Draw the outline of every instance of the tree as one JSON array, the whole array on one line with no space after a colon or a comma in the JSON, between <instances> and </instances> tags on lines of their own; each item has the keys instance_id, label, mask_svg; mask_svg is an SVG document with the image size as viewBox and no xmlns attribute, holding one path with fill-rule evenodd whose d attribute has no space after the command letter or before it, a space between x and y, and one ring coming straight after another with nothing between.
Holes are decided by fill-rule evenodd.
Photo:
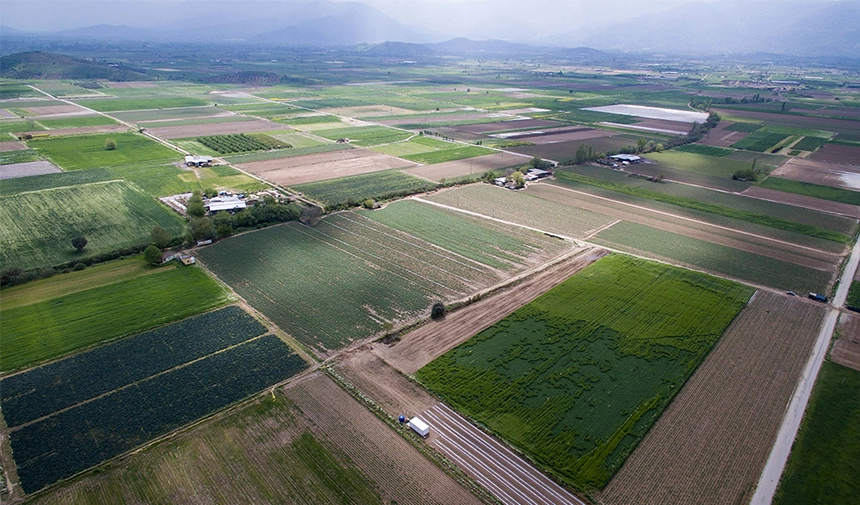
<instances>
[{"instance_id":1,"label":"tree","mask_svg":"<svg viewBox=\"0 0 860 505\"><path fill-rule=\"evenodd\" d=\"M173 240L173 236L165 229L161 225L156 225L151 231L150 237L153 245L160 249L168 247Z\"/></svg>"},{"instance_id":2,"label":"tree","mask_svg":"<svg viewBox=\"0 0 860 505\"><path fill-rule=\"evenodd\" d=\"M191 217L204 217L206 210L203 201L201 192L197 189L192 195L187 204L186 209L187 214Z\"/></svg>"},{"instance_id":3,"label":"tree","mask_svg":"<svg viewBox=\"0 0 860 505\"><path fill-rule=\"evenodd\" d=\"M105 149L108 150L113 150L117 149L117 144L116 142L113 138L109 138L105 140Z\"/></svg>"},{"instance_id":4,"label":"tree","mask_svg":"<svg viewBox=\"0 0 860 505\"><path fill-rule=\"evenodd\" d=\"M522 173L518 171L514 171L508 178L509 180L514 182L517 188L522 188L525 184L525 178Z\"/></svg>"},{"instance_id":5,"label":"tree","mask_svg":"<svg viewBox=\"0 0 860 505\"><path fill-rule=\"evenodd\" d=\"M144 260L148 263L153 265L157 265L161 263L162 258L162 254L160 249L154 245L149 245L144 251Z\"/></svg>"},{"instance_id":6,"label":"tree","mask_svg":"<svg viewBox=\"0 0 860 505\"><path fill-rule=\"evenodd\" d=\"M86 246L88 242L85 237L80 236L72 239L71 242L72 246L76 248L78 252L82 252Z\"/></svg>"},{"instance_id":7,"label":"tree","mask_svg":"<svg viewBox=\"0 0 860 505\"><path fill-rule=\"evenodd\" d=\"M529 166L536 169L545 170L552 167L552 162L547 161L538 156L534 156L530 161Z\"/></svg>"},{"instance_id":8,"label":"tree","mask_svg":"<svg viewBox=\"0 0 860 505\"><path fill-rule=\"evenodd\" d=\"M446 311L446 307L441 301L437 301L432 305L431 310L431 318L435 320L442 319L445 315Z\"/></svg>"},{"instance_id":9,"label":"tree","mask_svg":"<svg viewBox=\"0 0 860 505\"><path fill-rule=\"evenodd\" d=\"M640 153L644 151L647 145L647 140L644 138L639 138L637 141L637 152Z\"/></svg>"}]
</instances>

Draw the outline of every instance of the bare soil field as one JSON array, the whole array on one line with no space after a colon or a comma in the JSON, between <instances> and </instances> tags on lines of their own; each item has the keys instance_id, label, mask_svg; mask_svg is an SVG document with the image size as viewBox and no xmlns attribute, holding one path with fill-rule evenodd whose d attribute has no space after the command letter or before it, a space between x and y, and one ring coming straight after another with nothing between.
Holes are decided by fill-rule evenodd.
<instances>
[{"instance_id":1,"label":"bare soil field","mask_svg":"<svg viewBox=\"0 0 860 505\"><path fill-rule=\"evenodd\" d=\"M286 186L372 172L394 168L415 167L415 163L361 148L353 149L247 163L239 165L241 169L264 178L276 184Z\"/></svg>"},{"instance_id":2,"label":"bare soil field","mask_svg":"<svg viewBox=\"0 0 860 505\"><path fill-rule=\"evenodd\" d=\"M150 132L160 137L169 139L178 138L186 138L200 136L263 132L267 131L290 130L288 126L266 120L260 119L252 121L213 123L193 125L175 126L161 127L149 129Z\"/></svg>"},{"instance_id":3,"label":"bare soil field","mask_svg":"<svg viewBox=\"0 0 860 505\"><path fill-rule=\"evenodd\" d=\"M478 504L482 502L424 457L418 451L327 377L321 374L284 390L287 396L313 424L315 432L323 434L354 461L359 469L377 483L384 498L383 503L422 504Z\"/></svg>"},{"instance_id":4,"label":"bare soil field","mask_svg":"<svg viewBox=\"0 0 860 505\"><path fill-rule=\"evenodd\" d=\"M836 144L825 144L809 157L813 160L830 163L860 165L860 147L849 146Z\"/></svg>"},{"instance_id":5,"label":"bare soil field","mask_svg":"<svg viewBox=\"0 0 860 505\"><path fill-rule=\"evenodd\" d=\"M725 128L735 123L724 121L719 123L716 127L711 130L698 142L702 144L719 147L723 147L727 148L749 135L748 132L727 131Z\"/></svg>"},{"instance_id":6,"label":"bare soil field","mask_svg":"<svg viewBox=\"0 0 860 505\"><path fill-rule=\"evenodd\" d=\"M603 136L603 137L584 140L573 140L530 146L526 146L510 148L507 150L531 156L539 156L545 159L558 161L566 159L571 159L575 156L577 148L581 145L586 144L591 146L598 151L608 151L621 149L636 144L630 140L609 136Z\"/></svg>"},{"instance_id":7,"label":"bare soil field","mask_svg":"<svg viewBox=\"0 0 860 505\"><path fill-rule=\"evenodd\" d=\"M80 106L63 103L62 105L27 107L23 109L34 116L45 116L59 114L82 113L89 113L89 110Z\"/></svg>"},{"instance_id":8,"label":"bare soil field","mask_svg":"<svg viewBox=\"0 0 860 505\"><path fill-rule=\"evenodd\" d=\"M562 142L579 141L612 137L619 133L596 129L580 129L568 131L549 131L541 135L526 137L515 137L516 140L526 140L537 145L553 144ZM587 141L583 143L589 144Z\"/></svg>"},{"instance_id":9,"label":"bare soil field","mask_svg":"<svg viewBox=\"0 0 860 505\"><path fill-rule=\"evenodd\" d=\"M740 194L747 196L763 200L781 203L815 210L827 213L835 214L853 218L860 219L860 207L852 205L811 197L762 188L757 186L751 186Z\"/></svg>"},{"instance_id":10,"label":"bare soil field","mask_svg":"<svg viewBox=\"0 0 860 505\"><path fill-rule=\"evenodd\" d=\"M22 132L21 135L31 135L35 137L44 135L48 135L52 137L83 134L106 133L112 133L125 132L129 130L128 126L121 124L114 124L112 125L91 126L85 127L70 128L47 130L41 130L29 132Z\"/></svg>"},{"instance_id":11,"label":"bare soil field","mask_svg":"<svg viewBox=\"0 0 860 505\"><path fill-rule=\"evenodd\" d=\"M820 329L825 311L824 307L781 294L759 291L749 306L737 318L640 444L601 494L600 503L607 505L682 505L743 504L749 502L781 424L783 415Z\"/></svg>"},{"instance_id":12,"label":"bare soil field","mask_svg":"<svg viewBox=\"0 0 860 505\"><path fill-rule=\"evenodd\" d=\"M694 238L748 252L832 273L834 276L842 255L835 253L811 250L789 243L773 241L768 238L743 234L733 229L728 229L702 222L698 222L652 211L647 208L640 208L615 202L548 184L534 184L528 187L528 193L541 198L619 219Z\"/></svg>"},{"instance_id":13,"label":"bare soil field","mask_svg":"<svg viewBox=\"0 0 860 505\"><path fill-rule=\"evenodd\" d=\"M30 148L22 142L16 141L4 141L0 143L0 152L4 152L26 150Z\"/></svg>"},{"instance_id":14,"label":"bare soil field","mask_svg":"<svg viewBox=\"0 0 860 505\"><path fill-rule=\"evenodd\" d=\"M830 357L831 361L851 368L860 371L860 315L849 313L843 313L840 317L839 325L838 329L840 338L836 341L831 350Z\"/></svg>"},{"instance_id":15,"label":"bare soil field","mask_svg":"<svg viewBox=\"0 0 860 505\"><path fill-rule=\"evenodd\" d=\"M497 322L521 306L533 300L606 254L605 250L598 248L579 248L560 262L500 292L447 315L443 320L429 322L423 326L403 336L402 340L391 345L378 342L373 344L373 352L392 366L406 374L413 374L424 365Z\"/></svg>"},{"instance_id":16,"label":"bare soil field","mask_svg":"<svg viewBox=\"0 0 860 505\"><path fill-rule=\"evenodd\" d=\"M61 172L59 168L47 161L36 161L4 165L0 165L0 180L17 178Z\"/></svg>"},{"instance_id":17,"label":"bare soil field","mask_svg":"<svg viewBox=\"0 0 860 505\"><path fill-rule=\"evenodd\" d=\"M395 118L382 120L376 123L389 126L396 126L406 124L446 122L476 120L488 117L488 113L474 112L465 112L462 114L451 114L429 113L427 115L407 117L399 119Z\"/></svg>"},{"instance_id":18,"label":"bare soil field","mask_svg":"<svg viewBox=\"0 0 860 505\"><path fill-rule=\"evenodd\" d=\"M787 179L852 190L860 190L860 166L848 165L815 161L808 159L792 158L771 173L772 176Z\"/></svg>"},{"instance_id":19,"label":"bare soil field","mask_svg":"<svg viewBox=\"0 0 860 505\"><path fill-rule=\"evenodd\" d=\"M514 120L502 121L491 123L483 123L453 127L455 130L468 133L476 133L480 134L500 131L535 128L533 129L551 128L561 126L561 123L553 121L537 119L525 119L521 120Z\"/></svg>"},{"instance_id":20,"label":"bare soil field","mask_svg":"<svg viewBox=\"0 0 860 505\"><path fill-rule=\"evenodd\" d=\"M631 125L619 125L623 127L646 129L655 131L672 132L678 134L687 134L690 130L690 123L669 120L653 119L644 119L639 122Z\"/></svg>"},{"instance_id":21,"label":"bare soil field","mask_svg":"<svg viewBox=\"0 0 860 505\"><path fill-rule=\"evenodd\" d=\"M506 153L497 153L473 158L417 167L403 171L419 177L436 181L464 176L471 174L479 174L491 170L495 170L516 165L521 165L528 162L529 158Z\"/></svg>"},{"instance_id":22,"label":"bare soil field","mask_svg":"<svg viewBox=\"0 0 860 505\"><path fill-rule=\"evenodd\" d=\"M322 109L320 111L330 114L343 116L360 118L364 117L385 116L415 114L416 111L391 106L381 105L369 105L367 106L362 106Z\"/></svg>"}]
</instances>

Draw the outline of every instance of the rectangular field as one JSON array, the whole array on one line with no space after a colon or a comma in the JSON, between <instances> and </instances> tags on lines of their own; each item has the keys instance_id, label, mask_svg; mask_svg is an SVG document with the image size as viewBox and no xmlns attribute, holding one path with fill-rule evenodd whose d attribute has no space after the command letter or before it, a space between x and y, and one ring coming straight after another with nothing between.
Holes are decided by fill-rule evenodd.
<instances>
[{"instance_id":1,"label":"rectangular field","mask_svg":"<svg viewBox=\"0 0 860 505\"><path fill-rule=\"evenodd\" d=\"M860 191L860 165L848 165L822 162L798 158L792 158L780 167L772 172L771 176L837 188Z\"/></svg>"},{"instance_id":2,"label":"rectangular field","mask_svg":"<svg viewBox=\"0 0 860 505\"><path fill-rule=\"evenodd\" d=\"M152 228L158 224L177 236L183 231L182 220L157 202L124 181L111 181L25 193L0 197L0 219L7 224L0 231L0 239L4 244L0 257L2 268L13 266L28 268L54 265L147 242ZM81 235L87 239L86 248L80 254L71 244L71 240Z\"/></svg>"},{"instance_id":3,"label":"rectangular field","mask_svg":"<svg viewBox=\"0 0 860 505\"><path fill-rule=\"evenodd\" d=\"M109 112L173 108L192 107L197 107L207 105L206 101L200 99L187 97L174 97L162 98L119 99L108 99L78 100L77 103L84 106L100 112Z\"/></svg>"},{"instance_id":4,"label":"rectangular field","mask_svg":"<svg viewBox=\"0 0 860 505\"><path fill-rule=\"evenodd\" d=\"M0 187L0 196L5 196L23 192L34 191L39 191L47 189L114 180L118 179L107 169L91 169L91 170L68 172L62 172L22 178L5 180Z\"/></svg>"},{"instance_id":5,"label":"rectangular field","mask_svg":"<svg viewBox=\"0 0 860 505\"><path fill-rule=\"evenodd\" d=\"M860 462L860 402L856 393L860 387L860 372L834 363L824 362L787 464L774 500L775 505L797 505L820 502L836 505L847 505L855 503L860 490L860 484L857 479L858 462Z\"/></svg>"},{"instance_id":6,"label":"rectangular field","mask_svg":"<svg viewBox=\"0 0 860 505\"><path fill-rule=\"evenodd\" d=\"M62 479L67 478L218 410L250 395L285 380L306 368L307 364L285 344L273 335L258 337L239 334L238 344L193 361L186 361L179 367L132 382L87 402L82 402L31 423L13 428L9 436L23 490L29 494ZM211 335L192 333L199 339L211 338ZM89 359L85 353L69 359ZM122 358L135 361L133 353Z\"/></svg>"},{"instance_id":7,"label":"rectangular field","mask_svg":"<svg viewBox=\"0 0 860 505\"><path fill-rule=\"evenodd\" d=\"M831 163L851 164L856 165L860 164L860 146L853 146L834 144L828 143L809 157L813 160Z\"/></svg>"},{"instance_id":8,"label":"rectangular field","mask_svg":"<svg viewBox=\"0 0 860 505\"><path fill-rule=\"evenodd\" d=\"M462 147L455 147L450 149L440 150L403 156L404 159L424 164L435 164L465 159L492 154L495 152L489 149L477 146L464 146Z\"/></svg>"},{"instance_id":9,"label":"rectangular field","mask_svg":"<svg viewBox=\"0 0 860 505\"><path fill-rule=\"evenodd\" d=\"M317 134L330 140L335 140L347 138L351 144L367 147L398 142L406 139L414 135L409 132L397 129L380 126L360 126L358 127L352 127L320 130Z\"/></svg>"},{"instance_id":10,"label":"rectangular field","mask_svg":"<svg viewBox=\"0 0 860 505\"><path fill-rule=\"evenodd\" d=\"M628 257L617 255L606 257L418 371L416 377L456 409L486 425L565 482L583 491L604 487L713 346L752 294L752 289L725 280Z\"/></svg>"},{"instance_id":11,"label":"rectangular field","mask_svg":"<svg viewBox=\"0 0 860 505\"><path fill-rule=\"evenodd\" d=\"M226 303L230 295L224 288L199 268L178 268L128 279L117 278L118 282L90 286L85 274L67 274L79 277L74 288L54 292L50 285L64 280L60 277L21 286L9 292L18 297L31 298L32 303L16 303L0 309L3 323L0 351L3 357L0 372L18 369L61 356L82 348L177 320ZM52 294L48 298L30 295L29 291L43 288L47 283ZM92 275L99 275L99 267L94 267ZM183 296L175 295L180 290Z\"/></svg>"},{"instance_id":12,"label":"rectangular field","mask_svg":"<svg viewBox=\"0 0 860 505\"><path fill-rule=\"evenodd\" d=\"M469 176L478 176L487 171L493 171L524 164L528 162L529 158L506 153L497 153L460 160L418 167L404 170L405 173L440 182L444 180L453 180Z\"/></svg>"},{"instance_id":13,"label":"rectangular field","mask_svg":"<svg viewBox=\"0 0 860 505\"><path fill-rule=\"evenodd\" d=\"M663 505L671 503L689 505L736 504L749 502L782 422L786 406L790 400L819 331L825 314L824 308L778 293L758 291L747 309L743 310L672 403L601 494L599 502L609 505Z\"/></svg>"},{"instance_id":14,"label":"rectangular field","mask_svg":"<svg viewBox=\"0 0 860 505\"><path fill-rule=\"evenodd\" d=\"M190 125L166 126L148 129L154 134L160 137L169 139L186 138L198 136L207 136L250 133L285 131L289 131L284 126L267 120L259 119L249 121L210 123Z\"/></svg>"},{"instance_id":15,"label":"rectangular field","mask_svg":"<svg viewBox=\"0 0 860 505\"><path fill-rule=\"evenodd\" d=\"M242 169L281 186L293 186L313 182L371 173L390 169L414 166L412 163L390 156L363 149L341 149L332 150L328 148L318 153L256 161L244 162L244 158L234 162Z\"/></svg>"},{"instance_id":16,"label":"rectangular field","mask_svg":"<svg viewBox=\"0 0 860 505\"><path fill-rule=\"evenodd\" d=\"M109 134L71 136L28 141L28 145L66 170L71 170L139 164L149 162L163 162L181 159L181 154L141 135L130 133L114 133ZM110 138L116 142L116 149L106 150L106 142Z\"/></svg>"},{"instance_id":17,"label":"rectangular field","mask_svg":"<svg viewBox=\"0 0 860 505\"><path fill-rule=\"evenodd\" d=\"M370 173L296 185L292 188L319 202L330 209L341 207L353 207L360 204L368 199L379 200L389 199L432 190L436 188L438 184L412 176L395 169Z\"/></svg>"},{"instance_id":18,"label":"rectangular field","mask_svg":"<svg viewBox=\"0 0 860 505\"><path fill-rule=\"evenodd\" d=\"M656 162L662 166L666 166L674 169L692 172L708 176L730 180L735 172L739 170L750 169L751 164L724 158L732 152L721 154L720 158L711 155L675 150L658 153L649 153L648 158ZM699 146L699 151L703 147L711 149L720 149L709 146Z\"/></svg>"},{"instance_id":19,"label":"rectangular field","mask_svg":"<svg viewBox=\"0 0 860 505\"><path fill-rule=\"evenodd\" d=\"M46 161L33 161L31 162L19 163L0 165L0 180L14 179L18 178L57 173L61 173L60 169L51 163Z\"/></svg>"},{"instance_id":20,"label":"rectangular field","mask_svg":"<svg viewBox=\"0 0 860 505\"><path fill-rule=\"evenodd\" d=\"M852 190L812 183L776 177L769 177L758 185L758 188L749 188L756 189L770 190L823 200L827 200L833 202L837 202L842 205L860 206L860 192Z\"/></svg>"},{"instance_id":21,"label":"rectangular field","mask_svg":"<svg viewBox=\"0 0 860 505\"><path fill-rule=\"evenodd\" d=\"M61 129L85 127L112 125L118 124L113 119L99 115L92 116L74 117L58 119L39 119L39 124L49 129Z\"/></svg>"},{"instance_id":22,"label":"rectangular field","mask_svg":"<svg viewBox=\"0 0 860 505\"><path fill-rule=\"evenodd\" d=\"M759 152L766 152L786 139L789 135L782 133L777 133L769 131L765 129L761 129L752 133L740 141L735 143L730 147L737 149L742 149Z\"/></svg>"}]
</instances>

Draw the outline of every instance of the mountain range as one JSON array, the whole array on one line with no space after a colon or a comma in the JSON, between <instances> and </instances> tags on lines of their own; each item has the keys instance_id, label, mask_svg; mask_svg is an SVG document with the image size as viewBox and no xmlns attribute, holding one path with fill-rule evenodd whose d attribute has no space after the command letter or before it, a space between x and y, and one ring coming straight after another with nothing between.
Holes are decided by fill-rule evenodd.
<instances>
[{"instance_id":1,"label":"mountain range","mask_svg":"<svg viewBox=\"0 0 860 505\"><path fill-rule=\"evenodd\" d=\"M105 23L58 31L30 31L26 26L0 27L0 38L70 39L74 40L218 43L237 43L266 46L350 46L388 42L423 44L432 51L459 52L496 52L508 42L507 50L514 52L534 51L534 47L589 47L605 51L702 55L752 53L860 58L860 0L828 2L748 2L725 0L712 3L694 2L631 18L571 19L570 25L577 28L569 31L537 30L531 25L520 31L510 29L509 20L501 25L478 19L483 33L495 33L494 40L487 40L485 49L473 41L463 46L462 34L442 32L399 21L378 9L360 2L334 2L325 0L218 2L190 1L158 4L171 7L157 26L134 26ZM129 11L128 19L145 19L146 11L134 12L159 3L124 3ZM450 16L458 17L457 5L452 3ZM4 9L9 10L15 3L3 2Z\"/></svg>"}]
</instances>

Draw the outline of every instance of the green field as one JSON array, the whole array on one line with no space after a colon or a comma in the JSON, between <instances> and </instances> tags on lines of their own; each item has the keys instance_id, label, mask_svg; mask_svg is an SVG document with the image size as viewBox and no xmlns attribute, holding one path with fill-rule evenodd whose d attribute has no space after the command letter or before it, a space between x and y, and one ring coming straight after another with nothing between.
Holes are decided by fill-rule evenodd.
<instances>
[{"instance_id":1,"label":"green field","mask_svg":"<svg viewBox=\"0 0 860 505\"><path fill-rule=\"evenodd\" d=\"M824 503L831 505L854 505L860 495L860 481L857 477L860 473L860 397L857 393L860 389L860 372L847 367L826 361L822 366L799 432L794 444L773 503L777 505L802 505Z\"/></svg>"},{"instance_id":2,"label":"green field","mask_svg":"<svg viewBox=\"0 0 860 505\"><path fill-rule=\"evenodd\" d=\"M461 412L490 428L565 482L581 491L604 487L752 295L752 288L701 274L615 254L601 260L418 371L416 378Z\"/></svg>"},{"instance_id":3,"label":"green field","mask_svg":"<svg viewBox=\"0 0 860 505\"><path fill-rule=\"evenodd\" d=\"M853 281L850 287L845 304L847 307L851 307L855 308L860 309L860 282L856 281Z\"/></svg>"},{"instance_id":4,"label":"green field","mask_svg":"<svg viewBox=\"0 0 860 505\"><path fill-rule=\"evenodd\" d=\"M0 186L0 196L5 196L23 192L38 191L54 188L99 182L118 179L107 169L91 169L93 170L53 173L13 179L3 180Z\"/></svg>"},{"instance_id":5,"label":"green field","mask_svg":"<svg viewBox=\"0 0 860 505\"><path fill-rule=\"evenodd\" d=\"M680 152L691 153L716 157L723 157L732 154L734 150L725 148L712 146L701 144L685 144L673 149L672 152Z\"/></svg>"},{"instance_id":6,"label":"green field","mask_svg":"<svg viewBox=\"0 0 860 505\"><path fill-rule=\"evenodd\" d=\"M181 154L158 143L142 135L130 133L112 133L114 134L80 135L29 141L27 145L66 170L73 170L102 167L107 167L163 161L180 160ZM105 143L107 139L115 140L117 147L113 150L105 150Z\"/></svg>"},{"instance_id":7,"label":"green field","mask_svg":"<svg viewBox=\"0 0 860 505\"><path fill-rule=\"evenodd\" d=\"M331 115L314 115L312 116L302 116L287 118L282 118L277 120L278 122L292 126L297 126L319 124L338 124L343 125L339 117Z\"/></svg>"},{"instance_id":8,"label":"green field","mask_svg":"<svg viewBox=\"0 0 860 505\"><path fill-rule=\"evenodd\" d=\"M323 204L328 208L347 207L352 207L360 204L367 199L383 200L431 190L437 187L435 183L406 174L396 169L377 172L297 185L292 188Z\"/></svg>"},{"instance_id":9,"label":"green field","mask_svg":"<svg viewBox=\"0 0 860 505\"><path fill-rule=\"evenodd\" d=\"M296 147L289 149L261 152L225 157L224 159L233 164L238 164L282 158L342 150L353 148L347 144L326 143L321 145L314 145L306 147Z\"/></svg>"},{"instance_id":10,"label":"green field","mask_svg":"<svg viewBox=\"0 0 860 505\"><path fill-rule=\"evenodd\" d=\"M810 183L772 177L769 177L759 184L759 187L780 191L854 205L860 205L860 192Z\"/></svg>"},{"instance_id":11,"label":"green field","mask_svg":"<svg viewBox=\"0 0 860 505\"><path fill-rule=\"evenodd\" d=\"M74 117L59 119L42 119L38 121L38 123L49 129L57 129L96 126L113 125L118 123L110 118L99 115L96 116Z\"/></svg>"},{"instance_id":12,"label":"green field","mask_svg":"<svg viewBox=\"0 0 860 505\"><path fill-rule=\"evenodd\" d=\"M142 243L148 242L151 229L158 224L177 235L183 232L182 219L124 181L100 182L0 197L0 218L5 224L0 230L0 240L5 245L0 252L0 265L4 268L15 266L25 268L46 267ZM71 244L71 238L84 236L88 242L83 252L79 254Z\"/></svg>"},{"instance_id":13,"label":"green field","mask_svg":"<svg viewBox=\"0 0 860 505\"><path fill-rule=\"evenodd\" d=\"M37 152L31 149L25 150L0 152L0 165L4 165L37 161L41 159ZM9 181L4 179L3 183L4 185Z\"/></svg>"},{"instance_id":14,"label":"green field","mask_svg":"<svg viewBox=\"0 0 860 505\"><path fill-rule=\"evenodd\" d=\"M451 149L439 150L423 153L403 156L404 159L424 164L433 164L464 159L491 154L497 151L477 146L464 146L462 147L455 147Z\"/></svg>"},{"instance_id":15,"label":"green field","mask_svg":"<svg viewBox=\"0 0 860 505\"><path fill-rule=\"evenodd\" d=\"M317 132L317 134L330 140L337 140L343 138L348 138L351 144L367 147L396 142L400 142L415 134L406 131L380 126L363 126L361 127L354 127L327 129Z\"/></svg>"},{"instance_id":16,"label":"green field","mask_svg":"<svg viewBox=\"0 0 860 505\"><path fill-rule=\"evenodd\" d=\"M31 120L29 121L17 120L13 119L11 120L0 120L0 133L10 133L28 131L44 130L44 127L43 127Z\"/></svg>"},{"instance_id":17,"label":"green field","mask_svg":"<svg viewBox=\"0 0 860 505\"><path fill-rule=\"evenodd\" d=\"M32 365L39 362L58 357L88 346L178 320L221 305L228 301L229 293L201 269L193 267L184 267L160 272L68 294L27 305L0 309L3 322L0 344L0 371L4 372Z\"/></svg>"},{"instance_id":18,"label":"green field","mask_svg":"<svg viewBox=\"0 0 860 505\"><path fill-rule=\"evenodd\" d=\"M118 99L79 100L76 102L83 106L101 112L130 111L156 109L189 107L206 106L208 102L197 98L183 97L175 97L165 98L157 97L156 98Z\"/></svg>"},{"instance_id":19,"label":"green field","mask_svg":"<svg viewBox=\"0 0 860 505\"><path fill-rule=\"evenodd\" d=\"M564 242L550 238L536 232L514 228L487 220L458 213L418 202L408 201L400 201L388 205L385 209L374 211L360 211L359 213L373 220L408 233L473 260L495 268L509 270L522 268L524 259L536 252L543 250L560 251L565 247Z\"/></svg>"},{"instance_id":20,"label":"green field","mask_svg":"<svg viewBox=\"0 0 860 505\"><path fill-rule=\"evenodd\" d=\"M724 128L729 131L744 132L752 133L760 129L764 125L754 123L738 122Z\"/></svg>"},{"instance_id":21,"label":"green field","mask_svg":"<svg viewBox=\"0 0 860 505\"><path fill-rule=\"evenodd\" d=\"M633 253L684 264L716 273L755 283L798 292L825 292L832 277L831 273L817 270L689 237L630 222L621 222L595 236L591 241L595 243Z\"/></svg>"},{"instance_id":22,"label":"green field","mask_svg":"<svg viewBox=\"0 0 860 505\"><path fill-rule=\"evenodd\" d=\"M657 162L661 165L680 170L688 171L710 176L731 179L733 174L739 170L750 169L752 164L701 153L685 152L677 149L660 153L649 153L648 158ZM722 157L732 153L728 150L724 150L729 152L723 154Z\"/></svg>"},{"instance_id":23,"label":"green field","mask_svg":"<svg viewBox=\"0 0 860 505\"><path fill-rule=\"evenodd\" d=\"M814 151L822 146L828 140L825 138L807 136L802 139L798 142L793 145L792 149L796 150L805 151Z\"/></svg>"},{"instance_id":24,"label":"green field","mask_svg":"<svg viewBox=\"0 0 860 505\"><path fill-rule=\"evenodd\" d=\"M754 132L731 146L732 148L760 152L765 152L784 141L788 136L787 134L771 132L765 129L761 129Z\"/></svg>"}]
</instances>

